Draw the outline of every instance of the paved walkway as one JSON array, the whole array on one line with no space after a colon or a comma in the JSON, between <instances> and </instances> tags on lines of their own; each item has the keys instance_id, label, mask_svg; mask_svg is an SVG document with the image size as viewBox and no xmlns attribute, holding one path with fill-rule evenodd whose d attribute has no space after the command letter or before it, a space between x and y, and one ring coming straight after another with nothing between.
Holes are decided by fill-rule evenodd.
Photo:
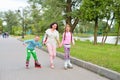
<instances>
[{"instance_id":1,"label":"paved walkway","mask_svg":"<svg viewBox=\"0 0 120 80\"><path fill-rule=\"evenodd\" d=\"M55 69L51 69L49 66L49 57L47 53L39 49L36 49L39 61L42 65L42 69L34 68L33 58L31 56L30 65L30 69L25 69L25 61L26 53L25 48L22 44L22 42L21 42L16 39L11 37L7 38L4 38L4 39L0 37L0 80L110 80L108 79L103 77L90 71L83 68L79 67L75 65L73 65L74 67L73 69L65 70L63 69L64 61L61 59L57 57L54 62L55 62Z\"/></svg>"}]
</instances>

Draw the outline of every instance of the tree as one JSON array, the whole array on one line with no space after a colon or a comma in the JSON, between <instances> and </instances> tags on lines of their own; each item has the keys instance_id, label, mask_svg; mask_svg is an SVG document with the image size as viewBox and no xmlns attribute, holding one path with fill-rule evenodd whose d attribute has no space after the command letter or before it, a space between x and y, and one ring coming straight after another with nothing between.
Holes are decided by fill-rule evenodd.
<instances>
[{"instance_id":1,"label":"tree","mask_svg":"<svg viewBox=\"0 0 120 80\"><path fill-rule=\"evenodd\" d=\"M113 0L106 0L106 4L105 11L104 15L105 13L106 24L104 28L102 29L104 29L103 32L102 44L105 44L106 38L107 40L108 33L110 30L114 20L115 14L114 16L113 5ZM110 25L109 23L110 21Z\"/></svg>"},{"instance_id":2,"label":"tree","mask_svg":"<svg viewBox=\"0 0 120 80\"><path fill-rule=\"evenodd\" d=\"M114 7L115 19L116 23L117 21L118 27L117 32L117 36L115 44L116 46L118 43L120 32L120 1L116 0L114 0Z\"/></svg>"},{"instance_id":3,"label":"tree","mask_svg":"<svg viewBox=\"0 0 120 80\"><path fill-rule=\"evenodd\" d=\"M0 18L0 34L1 34L3 30L3 27L2 22L3 22Z\"/></svg>"},{"instance_id":4,"label":"tree","mask_svg":"<svg viewBox=\"0 0 120 80\"><path fill-rule=\"evenodd\" d=\"M12 33L12 28L13 26L17 26L18 24L18 20L17 13L14 12L9 10L10 11L4 12L4 16L3 20L6 21L7 25L6 24L7 30L11 35Z\"/></svg>"},{"instance_id":5,"label":"tree","mask_svg":"<svg viewBox=\"0 0 120 80\"><path fill-rule=\"evenodd\" d=\"M0 12L0 33L4 32L3 31L3 21L4 23L3 16L3 12Z\"/></svg>"},{"instance_id":6,"label":"tree","mask_svg":"<svg viewBox=\"0 0 120 80\"><path fill-rule=\"evenodd\" d=\"M98 26L99 19L103 19L104 17L105 9L106 5L106 1L104 0L99 0L101 1L97 0L92 1L88 0L83 0L82 3L81 8L80 6L81 16L80 18L84 19L82 20L90 21L94 21L95 24L94 29L94 45L98 44L97 43L97 40Z\"/></svg>"},{"instance_id":7,"label":"tree","mask_svg":"<svg viewBox=\"0 0 120 80\"><path fill-rule=\"evenodd\" d=\"M73 32L75 28L78 23L79 19L78 18L79 14L77 10L78 10L79 7L77 7L81 5L80 4L81 0L28 0L33 3L37 3L38 6L38 4L42 6L43 10L44 13L42 17L43 17L43 20L45 20L47 26L52 22L56 21L60 23L60 25L64 20L65 24L69 24L71 26L72 32Z\"/></svg>"},{"instance_id":8,"label":"tree","mask_svg":"<svg viewBox=\"0 0 120 80\"><path fill-rule=\"evenodd\" d=\"M40 22L43 22L42 13L43 15L43 10L40 4L37 3L40 3L36 0L35 1L29 0L30 7L29 8L29 13L30 19L29 20L31 21L29 25L30 28L33 29L33 33L35 34L39 34L38 35L44 31L40 31L46 26L43 27L43 25L40 24ZM43 24L44 23L42 23L42 24ZM41 26L42 26L42 27L41 27Z\"/></svg>"},{"instance_id":9,"label":"tree","mask_svg":"<svg viewBox=\"0 0 120 80\"><path fill-rule=\"evenodd\" d=\"M79 21L78 16L79 16L79 12L77 10L79 9L75 9L80 6L80 4L81 0L77 1L79 0L67 0L66 3L66 7L64 11L66 13L65 17L66 23L70 25L72 30L72 32L73 32L75 28Z\"/></svg>"}]
</instances>

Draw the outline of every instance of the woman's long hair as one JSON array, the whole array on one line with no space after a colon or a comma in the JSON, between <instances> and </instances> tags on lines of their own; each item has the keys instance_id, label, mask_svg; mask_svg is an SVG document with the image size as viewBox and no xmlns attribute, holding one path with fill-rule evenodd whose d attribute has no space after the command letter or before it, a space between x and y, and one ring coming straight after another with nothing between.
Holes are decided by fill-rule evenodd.
<instances>
[{"instance_id":1,"label":"woman's long hair","mask_svg":"<svg viewBox=\"0 0 120 80\"><path fill-rule=\"evenodd\" d=\"M50 24L50 28L52 28L52 27L55 23L57 26L56 30L58 31L58 23L56 22L54 22Z\"/></svg>"},{"instance_id":2,"label":"woman's long hair","mask_svg":"<svg viewBox=\"0 0 120 80\"><path fill-rule=\"evenodd\" d=\"M64 34L64 41L66 37L66 28L69 27L70 28L71 38L71 43L72 41L72 35L71 28L69 24L66 24Z\"/></svg>"}]
</instances>

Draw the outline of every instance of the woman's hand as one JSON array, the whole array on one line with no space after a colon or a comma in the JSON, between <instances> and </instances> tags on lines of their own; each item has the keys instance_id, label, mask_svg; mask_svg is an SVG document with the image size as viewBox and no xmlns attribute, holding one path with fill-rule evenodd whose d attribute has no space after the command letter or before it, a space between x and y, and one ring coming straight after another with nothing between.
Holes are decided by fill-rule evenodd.
<instances>
[{"instance_id":1,"label":"woman's hand","mask_svg":"<svg viewBox=\"0 0 120 80\"><path fill-rule=\"evenodd\" d=\"M46 43L46 41L43 41L44 46Z\"/></svg>"}]
</instances>

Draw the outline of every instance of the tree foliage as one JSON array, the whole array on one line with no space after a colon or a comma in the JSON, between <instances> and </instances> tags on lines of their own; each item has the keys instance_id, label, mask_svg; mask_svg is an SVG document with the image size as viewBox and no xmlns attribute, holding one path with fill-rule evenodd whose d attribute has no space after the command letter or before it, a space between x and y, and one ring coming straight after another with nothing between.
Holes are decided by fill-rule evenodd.
<instances>
[{"instance_id":1,"label":"tree foliage","mask_svg":"<svg viewBox=\"0 0 120 80\"><path fill-rule=\"evenodd\" d=\"M0 20L0 35L2 33L3 29L3 27L2 22L3 22L1 18Z\"/></svg>"},{"instance_id":2,"label":"tree foliage","mask_svg":"<svg viewBox=\"0 0 120 80\"><path fill-rule=\"evenodd\" d=\"M13 26L17 26L18 22L18 18L16 13L12 11L8 10L10 11L4 13L4 17L3 20L6 21L7 25L6 24L7 30L10 34L11 32L12 34L12 28Z\"/></svg>"},{"instance_id":3,"label":"tree foliage","mask_svg":"<svg viewBox=\"0 0 120 80\"><path fill-rule=\"evenodd\" d=\"M115 44L116 46L118 43L118 42L120 34L120 1L119 0L115 0L113 1L114 5L113 3L113 9L115 16L115 22L118 24L117 29L117 36Z\"/></svg>"},{"instance_id":4,"label":"tree foliage","mask_svg":"<svg viewBox=\"0 0 120 80\"><path fill-rule=\"evenodd\" d=\"M32 5L33 3L39 5L43 6L42 7L43 13L44 13L42 17L42 21L43 19L44 21L47 26L51 23L54 22L58 22L61 26L61 22L62 24L66 24L66 23L70 25L71 25L72 31L73 32L78 22L79 21L77 17L78 17L78 14L76 13L79 7L78 7L80 4L81 0L29 0L29 1Z\"/></svg>"},{"instance_id":5,"label":"tree foliage","mask_svg":"<svg viewBox=\"0 0 120 80\"><path fill-rule=\"evenodd\" d=\"M95 22L94 31L94 44L97 44L97 40L98 26L99 20L105 19L106 9L109 9L105 7L109 6L108 5L108 2L109 0L104 1L106 0L92 0L94 1L87 0L83 0L82 2L82 6L80 8L81 14L80 18L84 20L90 21L94 21Z\"/></svg>"},{"instance_id":6,"label":"tree foliage","mask_svg":"<svg viewBox=\"0 0 120 80\"><path fill-rule=\"evenodd\" d=\"M103 41L104 43L107 38L108 34L110 31L111 27L113 23L114 21L117 25L116 24L117 37L116 45L118 42L118 38L120 34L120 1L118 0L28 0L29 5L30 4L27 8L23 9L24 11L24 17L19 14L20 15L15 15L19 12L15 12L9 11L4 13L4 15L0 13L0 17L3 16L5 17L1 19L4 19L7 23L7 28L12 34L12 30L14 30L19 29L14 27L21 26L22 23L21 18L24 18L23 24L24 22L24 27L25 33L29 30L31 29L33 34L38 34L44 32L49 26L52 22L58 22L59 26L59 31L62 32L64 31L64 26L65 24L69 24L71 27L73 33L75 29L75 31L79 32L79 31L83 32L92 33L94 32L94 44L97 44L97 39L98 33L103 33ZM11 28L16 28L14 29ZM107 22L104 22L105 21Z\"/></svg>"}]
</instances>

